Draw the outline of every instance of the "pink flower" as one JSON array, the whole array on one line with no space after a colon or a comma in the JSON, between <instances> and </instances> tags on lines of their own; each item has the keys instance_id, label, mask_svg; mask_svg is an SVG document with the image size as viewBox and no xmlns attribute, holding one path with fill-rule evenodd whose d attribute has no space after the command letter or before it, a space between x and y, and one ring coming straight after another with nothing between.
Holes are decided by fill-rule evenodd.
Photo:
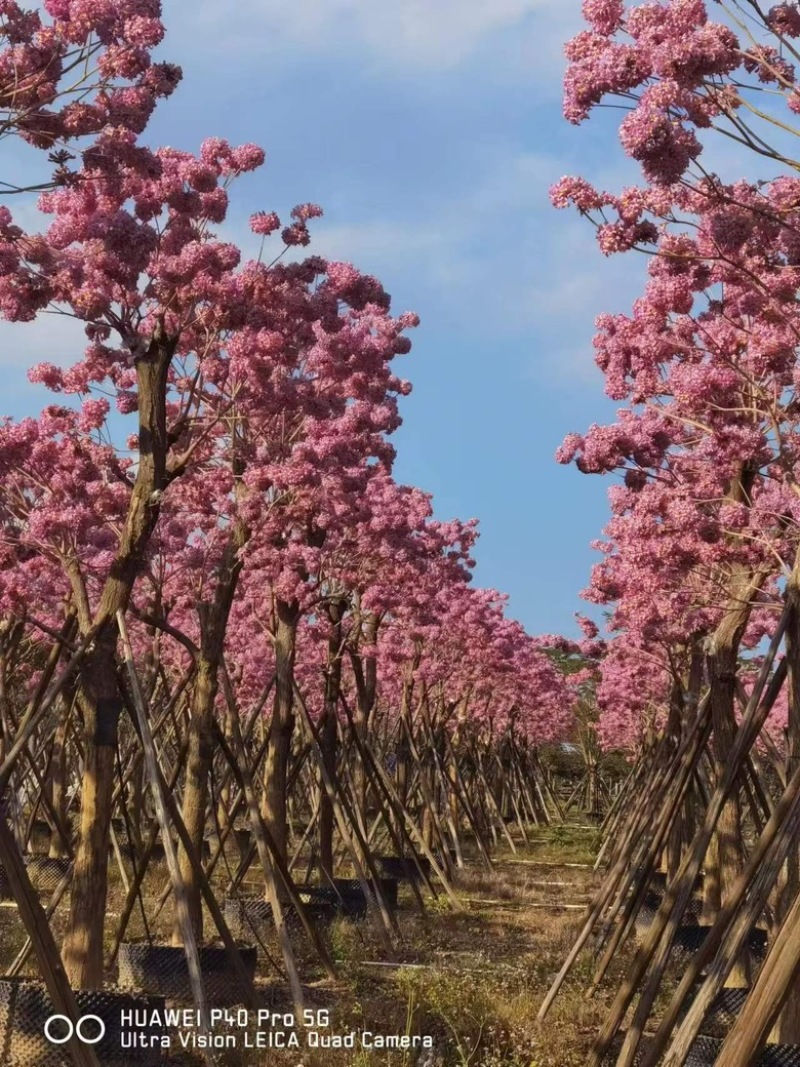
<instances>
[{"instance_id":1,"label":"pink flower","mask_svg":"<svg viewBox=\"0 0 800 1067\"><path fill-rule=\"evenodd\" d=\"M800 12L796 4L780 3L772 7L767 14L767 23L774 32L792 38L800 37Z\"/></svg>"},{"instance_id":2,"label":"pink flower","mask_svg":"<svg viewBox=\"0 0 800 1067\"><path fill-rule=\"evenodd\" d=\"M62 370L56 366L50 363L39 363L32 367L28 372L28 379L33 383L40 383L44 385L53 392L60 392L63 387L63 377Z\"/></svg>"},{"instance_id":3,"label":"pink flower","mask_svg":"<svg viewBox=\"0 0 800 1067\"><path fill-rule=\"evenodd\" d=\"M549 193L551 202L556 208L563 208L573 204L582 212L600 209L607 203L607 197L599 192L587 181L578 177L564 176L552 186Z\"/></svg>"},{"instance_id":4,"label":"pink flower","mask_svg":"<svg viewBox=\"0 0 800 1067\"><path fill-rule=\"evenodd\" d=\"M624 13L624 5L623 0L583 0L582 10L584 18L589 22L598 33L606 35L611 35L621 27Z\"/></svg>"},{"instance_id":5,"label":"pink flower","mask_svg":"<svg viewBox=\"0 0 800 1067\"><path fill-rule=\"evenodd\" d=\"M250 218L250 228L253 233L263 236L268 236L280 227L280 220L278 216L274 211L269 213L262 211L253 214Z\"/></svg>"},{"instance_id":6,"label":"pink flower","mask_svg":"<svg viewBox=\"0 0 800 1067\"><path fill-rule=\"evenodd\" d=\"M95 399L88 399L83 402L77 422L78 427L85 432L89 432L95 429L99 429L104 423L110 409L108 401L102 397Z\"/></svg>"},{"instance_id":7,"label":"pink flower","mask_svg":"<svg viewBox=\"0 0 800 1067\"><path fill-rule=\"evenodd\" d=\"M311 218L321 217L324 214L322 208L315 204L311 203L306 203L295 206L291 212L291 217L300 222L305 222Z\"/></svg>"},{"instance_id":8,"label":"pink flower","mask_svg":"<svg viewBox=\"0 0 800 1067\"><path fill-rule=\"evenodd\" d=\"M265 160L265 154L262 148L254 144L248 143L234 149L231 154L232 161L235 168L238 172L243 173L252 171L262 166Z\"/></svg>"},{"instance_id":9,"label":"pink flower","mask_svg":"<svg viewBox=\"0 0 800 1067\"><path fill-rule=\"evenodd\" d=\"M307 246L310 242L310 235L306 227L304 222L297 222L284 228L281 235L284 244L288 246Z\"/></svg>"}]
</instances>

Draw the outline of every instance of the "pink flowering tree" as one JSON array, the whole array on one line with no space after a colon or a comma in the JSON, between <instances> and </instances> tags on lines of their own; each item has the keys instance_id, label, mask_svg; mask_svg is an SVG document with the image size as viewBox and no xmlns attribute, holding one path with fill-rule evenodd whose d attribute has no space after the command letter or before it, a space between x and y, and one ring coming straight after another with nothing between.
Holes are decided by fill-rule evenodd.
<instances>
[{"instance_id":1,"label":"pink flowering tree","mask_svg":"<svg viewBox=\"0 0 800 1067\"><path fill-rule=\"evenodd\" d=\"M130 131L108 129L85 156L83 180L64 190L43 195L41 208L55 217L43 236L5 234L11 269L0 280L0 302L8 318L27 319L46 305L85 321L89 343L82 360L65 370L47 364L35 368L30 376L53 390L83 396L81 420L88 433L101 425L109 403L91 394L97 388L110 392L120 413L136 413L136 466L118 464L109 477L126 498L123 518L105 536L104 552L90 574L72 556L64 567L81 634L93 642L81 666L79 691L85 730L86 772L65 959L74 985L98 985L102 978L102 932L108 857L108 830L119 707L116 657L118 612L124 612L146 561L165 495L186 472L212 432L206 408L197 404L199 381L212 381L221 337L243 311L229 300L239 250L215 238L209 227L224 220L229 179L260 164L264 153L252 146L234 150L222 141L207 141L199 157L168 150L152 153L137 146ZM61 479L54 470L45 500L62 507ZM55 449L54 464L68 460Z\"/></svg>"},{"instance_id":2,"label":"pink flowering tree","mask_svg":"<svg viewBox=\"0 0 800 1067\"><path fill-rule=\"evenodd\" d=\"M180 80L180 69L168 63L153 63L151 53L164 37L160 0L44 0L41 11L26 9L13 0L2 0L0 10L3 44L0 53L0 136L17 135L32 146L47 151L54 170L50 183L67 184L78 180L77 172L69 167L85 139L95 137L106 127L126 128L138 134L143 130L159 98L170 95ZM0 193L20 192L20 186L13 180L0 183Z\"/></svg>"},{"instance_id":3,"label":"pink flowering tree","mask_svg":"<svg viewBox=\"0 0 800 1067\"><path fill-rule=\"evenodd\" d=\"M707 654L717 767L721 775L735 730L735 676L741 643L765 632L780 578L787 579L790 604L797 600L797 338L796 293L798 288L796 147L798 100L795 41L800 34L800 16L794 4L747 5L747 19L725 4L711 6L700 0L634 5L615 0L586 0L583 10L589 26L569 43L564 112L571 122L581 123L595 107L613 99L625 110L618 132L624 152L640 165L645 184L614 192L600 191L581 178L563 178L552 191L556 206L573 205L596 225L599 245L605 254L635 250L651 253L646 291L629 316L601 316L595 344L608 395L627 404L616 425L568 439L559 457L590 471L625 470L626 489L615 491L614 543L594 579L601 596L618 601L617 622L632 629L634 646L666 638ZM768 171L767 181L753 182L720 177L704 166L704 153L718 134L759 155ZM724 809L719 834L723 896L742 859L737 853L740 832L735 798ZM798 707L789 707L790 744L797 746ZM639 582L649 584L661 621L645 602ZM786 637L790 663L797 640L797 616Z\"/></svg>"},{"instance_id":4,"label":"pink flowering tree","mask_svg":"<svg viewBox=\"0 0 800 1067\"><path fill-rule=\"evenodd\" d=\"M390 368L394 357L407 351L415 315L391 316L389 297L377 281L350 266L312 256L296 263L241 262L241 251L214 232L226 221L230 182L263 163L261 149L208 139L196 155L171 149L149 150L137 141L157 100L177 84L178 71L150 60L162 34L157 0L47 0L44 19L0 0L6 46L0 53L5 128L54 153L57 176L38 204L50 224L26 233L0 209L0 314L9 321L29 322L46 309L84 323L88 346L71 366L38 365L29 378L68 402L48 405L38 419L0 425L0 519L3 529L0 605L5 619L24 628L32 644L71 626L64 648L85 647L73 680L82 729L83 784L64 961L73 987L101 986L111 816L120 715L128 692L120 677L119 618L127 613L140 662L188 679L188 760L181 801L192 852L201 849L214 753L215 717L230 710L220 691L226 670L234 700L250 698L274 671L275 685L264 774L262 813L279 850L285 854L287 777L297 689L322 662L325 684L317 710L330 743L323 754L335 768L337 713L346 651L357 696L357 729L364 729L381 692L409 737L417 697L427 709L436 690L441 726L453 713L520 727L528 737L556 735L566 715L545 662L493 593L466 592L475 523L437 523L425 494L392 484L390 435L399 424L398 398L410 389ZM261 212L251 220L253 232L265 238L280 230L284 246L307 246L315 205L299 205L284 229L275 213ZM197 873L183 847L179 856L196 934L203 929ZM322 843L332 870L331 814L323 805ZM81 156L73 174L62 146L74 140Z\"/></svg>"},{"instance_id":5,"label":"pink flowering tree","mask_svg":"<svg viewBox=\"0 0 800 1067\"><path fill-rule=\"evenodd\" d=\"M348 519L339 526L337 536L326 542L319 587L324 592L322 617L325 630L324 687L320 725L321 746L330 778L336 777L344 689L351 677L355 690L347 697L354 732L362 746L368 744L368 729L377 694L377 642L379 630L404 603L425 574L449 551L454 574L472 542L472 524L440 523L432 519L431 497L414 488L395 484L385 465L373 465L363 492L352 499ZM333 875L333 806L327 792L320 787L319 850L321 871ZM366 840L366 769L359 755L353 769L354 816ZM353 673L350 677L343 671L347 660Z\"/></svg>"},{"instance_id":6,"label":"pink flowering tree","mask_svg":"<svg viewBox=\"0 0 800 1067\"><path fill-rule=\"evenodd\" d=\"M680 581L674 568L663 584L687 628L682 644L692 663L702 652L709 679L717 775L722 776L736 729L736 675L740 650L769 631L776 604L785 599L791 612L785 639L788 669L787 747L793 761L800 750L800 705L798 701L798 626L797 343L798 337L797 144L800 98L797 69L800 16L796 4L710 4L699 0L633 5L617 0L586 0L583 10L590 26L569 43L564 109L571 123L580 123L608 100L626 111L618 129L625 154L640 165L644 184L619 191L600 191L581 178L563 178L552 192L557 206L573 205L596 226L598 243L605 254L635 250L651 254L649 283L632 316L602 317L595 345L609 395L628 404L617 425L566 442L560 456L594 472L626 468L627 498L620 512L630 532L638 521L644 544L608 545L608 562L596 576L611 600L620 592L620 622L634 620L631 649L652 650L651 615L633 587L648 580L644 559L655 560L656 529L674 561L676 551L698 557ZM706 903L716 906L729 891L741 861L738 798L734 795L719 818L716 856L707 857ZM766 172L763 181L737 180L715 174L707 160L709 148L720 135L758 158ZM777 1031L790 1042L800 1039L800 1000L792 997ZM649 414L670 444L657 446L651 433L641 435Z\"/></svg>"},{"instance_id":7,"label":"pink flowering tree","mask_svg":"<svg viewBox=\"0 0 800 1067\"><path fill-rule=\"evenodd\" d=\"M275 656L276 681L264 780L263 816L280 851L286 853L286 774L294 727L296 632L303 615L321 610L337 627L344 597L330 587L325 561L340 554L340 539L357 520L362 500L380 469L389 470L395 453L385 438L400 424L396 401L410 386L391 372L391 359L411 347L403 332L417 322L414 315L389 316L389 297L375 279L360 274L348 264L330 263L310 297L306 320L288 345L278 345L272 315L273 301L264 298L265 322L253 321L250 332L236 339L248 359L263 346L263 368L277 361L279 372L270 371L272 430L262 438L258 460L249 477L255 507L261 511L256 534L248 544L246 559L252 574L251 594L261 619L267 619Z\"/></svg>"},{"instance_id":8,"label":"pink flowering tree","mask_svg":"<svg viewBox=\"0 0 800 1067\"><path fill-rule=\"evenodd\" d=\"M430 751L432 746L440 753L439 762L448 775L449 830L458 844L459 805L463 802L457 753L468 753L477 766L482 764L481 746L489 751L493 761L503 745L528 747L565 738L572 725L572 709L561 674L540 647L518 624L504 615L506 598L491 590L474 589L462 581L440 580L430 588L421 612L399 611L381 631L378 648L380 688L396 726L396 773L398 794L408 801L410 744L415 724ZM431 844L437 822L428 803L424 809L422 832ZM419 768L427 777L427 795L433 795L433 766Z\"/></svg>"}]
</instances>

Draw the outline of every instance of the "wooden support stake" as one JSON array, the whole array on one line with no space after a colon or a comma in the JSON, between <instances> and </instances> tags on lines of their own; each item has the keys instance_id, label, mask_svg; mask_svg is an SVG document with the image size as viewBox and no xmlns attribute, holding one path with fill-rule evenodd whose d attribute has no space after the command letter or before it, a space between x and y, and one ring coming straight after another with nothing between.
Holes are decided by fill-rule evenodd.
<instances>
[{"instance_id":1,"label":"wooden support stake","mask_svg":"<svg viewBox=\"0 0 800 1067\"><path fill-rule=\"evenodd\" d=\"M60 953L56 945L46 916L28 876L22 857L7 819L5 804L0 812L0 858L28 935L34 947L41 973L56 1012L69 1018L73 1025L77 1025L81 1015L66 975ZM65 1045L75 1067L101 1067L93 1046L84 1044L73 1036Z\"/></svg>"},{"instance_id":2,"label":"wooden support stake","mask_svg":"<svg viewBox=\"0 0 800 1067\"><path fill-rule=\"evenodd\" d=\"M176 916L183 937L192 994L201 1024L206 1033L210 1034L211 1024L202 978L199 952L188 908L186 888L180 872L176 848L171 834L164 783L160 772L156 750L133 659L133 653L123 612L118 611L117 618L143 750L145 766L148 775L157 820L159 824L168 868L172 882L176 905ZM208 1050L204 1050L204 1058L210 1067L214 1067L214 1059Z\"/></svg>"}]
</instances>

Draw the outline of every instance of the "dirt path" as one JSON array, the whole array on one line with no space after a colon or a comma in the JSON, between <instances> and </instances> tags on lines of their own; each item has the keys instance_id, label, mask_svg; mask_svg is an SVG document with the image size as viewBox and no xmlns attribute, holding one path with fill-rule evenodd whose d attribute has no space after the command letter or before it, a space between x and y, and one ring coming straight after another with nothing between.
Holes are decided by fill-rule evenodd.
<instances>
[{"instance_id":1,"label":"dirt path","mask_svg":"<svg viewBox=\"0 0 800 1067\"><path fill-rule=\"evenodd\" d=\"M456 890L463 909L455 910L444 896L426 900L425 914L418 913L409 887L401 888L399 920L403 938L393 964L388 965L378 938L367 924L336 923L326 936L340 975L336 984L322 978L306 946L298 945L310 1014L307 1020L255 1022L245 1027L217 1021L216 1034L235 1038L235 1047L216 1051L219 1067L581 1067L614 991L614 974L597 1000L586 1001L583 995L591 974L591 961L579 961L544 1025L535 1022L537 1008L572 944L595 879L591 866L597 835L590 829L559 827L534 832L529 843L513 854L507 847L497 851L493 870L487 870L475 854L457 877ZM285 980L278 976L258 979L264 1007L283 1016L293 1012ZM16 909L0 909L0 933L8 962L20 947L23 935ZM187 1067L203 1062L196 1050L184 1049L175 1031L164 1067ZM167 907L159 920L168 934L171 910ZM624 959L615 965L623 972Z\"/></svg>"},{"instance_id":2,"label":"dirt path","mask_svg":"<svg viewBox=\"0 0 800 1067\"><path fill-rule=\"evenodd\" d=\"M355 1035L353 1048L308 1047L308 1032L298 1025L299 1048L261 1052L230 1051L224 1062L234 1067L578 1067L583 1064L614 989L613 975L607 987L611 991L587 1002L582 995L590 976L590 964L580 961L545 1024L535 1023L536 1009L572 943L594 880L591 864L595 836L591 831L557 830L537 833L533 842L513 856L507 848L497 853L495 869L487 872L475 858L458 876L457 889L464 911L456 911L443 899L430 902L424 916L415 913L410 892L402 893L400 921L404 937L396 966L386 966L377 942L366 930L343 922L332 930L331 942L341 975L338 985L322 982L307 988L313 1007L331 1013L326 1035ZM433 1047L393 1048L374 1047L385 1036L428 1038ZM292 1011L277 985L273 1000L283 1010Z\"/></svg>"}]
</instances>

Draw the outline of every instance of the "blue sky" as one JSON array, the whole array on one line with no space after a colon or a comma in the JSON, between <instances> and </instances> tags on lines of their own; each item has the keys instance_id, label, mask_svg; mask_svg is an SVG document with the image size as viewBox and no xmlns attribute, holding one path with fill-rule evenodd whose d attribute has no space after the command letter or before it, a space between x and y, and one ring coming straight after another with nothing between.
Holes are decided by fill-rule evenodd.
<instances>
[{"instance_id":1,"label":"blue sky","mask_svg":"<svg viewBox=\"0 0 800 1067\"><path fill-rule=\"evenodd\" d=\"M318 201L326 216L314 222L311 251L353 263L378 276L392 294L395 311L416 310L423 320L400 367L415 389L404 405L395 476L433 492L439 516L481 519L476 582L509 592L512 612L533 632L576 632L573 617L594 556L588 545L605 523L607 482L556 465L552 455L565 434L613 416L592 357L593 318L599 311L625 311L641 287L645 263L637 256L606 260L595 249L591 226L548 205L547 189L561 174L579 172L613 188L634 175L622 157L609 117L574 130L561 119L561 46L580 25L579 0L239 0L164 0L168 36L161 53L184 67L185 80L173 98L162 105L147 134L149 141L194 150L206 135L262 144L268 164L236 187L230 230L243 240L249 214L261 208L287 214L295 202ZM20 364L49 359L60 363L80 342L80 331L52 318L29 326L0 326L6 410L16 415L37 411L47 396L25 383Z\"/></svg>"}]
</instances>

